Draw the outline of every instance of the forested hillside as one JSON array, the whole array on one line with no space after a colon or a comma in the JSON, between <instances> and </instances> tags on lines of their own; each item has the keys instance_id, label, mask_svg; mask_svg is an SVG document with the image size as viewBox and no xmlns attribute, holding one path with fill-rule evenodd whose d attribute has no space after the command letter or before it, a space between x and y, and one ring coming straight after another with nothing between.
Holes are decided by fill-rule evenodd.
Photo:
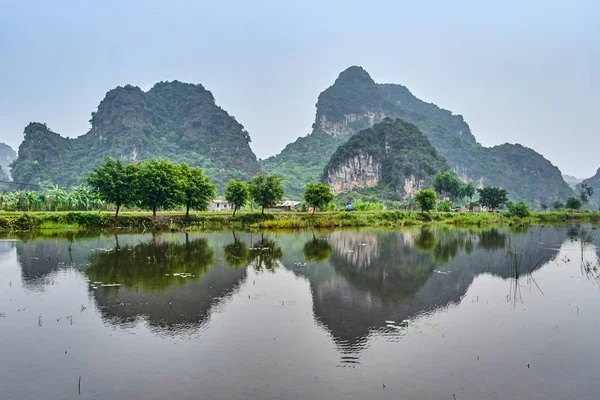
<instances>
[{"instance_id":1,"label":"forested hillside","mask_svg":"<svg viewBox=\"0 0 600 400\"><path fill-rule=\"evenodd\" d=\"M250 137L244 127L225 111L215 104L214 96L201 85L189 84L175 81L157 83L151 90L144 92L140 88L129 85L111 90L92 114L90 131L74 139L65 138L51 131L45 124L31 123L25 128L23 141L19 148L18 157L11 171L16 182L33 183L48 180L63 187L82 183L82 177L106 156L114 157L130 161L154 158L166 158L174 162L185 162L193 166L202 167L215 183L220 185L232 178L249 178L259 171L257 160L249 145Z\"/></svg>"}]
</instances>

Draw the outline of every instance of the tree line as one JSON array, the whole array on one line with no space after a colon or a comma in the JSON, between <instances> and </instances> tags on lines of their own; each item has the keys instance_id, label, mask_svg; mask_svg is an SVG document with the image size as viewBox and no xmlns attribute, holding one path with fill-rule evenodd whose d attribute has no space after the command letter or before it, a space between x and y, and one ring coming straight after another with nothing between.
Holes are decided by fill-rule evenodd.
<instances>
[{"instance_id":1,"label":"tree line","mask_svg":"<svg viewBox=\"0 0 600 400\"><path fill-rule=\"evenodd\" d=\"M442 173L438 172L434 178L433 183L433 189L427 189L421 190L415 194L415 201L422 212L429 212L435 209L437 202L437 194L451 199L455 201L460 199L467 198L471 201L476 192L480 196L478 201L469 203L470 210L475 205L479 205L487 208L492 211L508 205L509 213L522 218L529 215L529 207L523 202L513 203L509 201L507 190L497 187L486 187L475 189L472 183L461 183L457 176L449 172ZM583 184L580 188L577 197L569 197L564 204L560 199L554 202L553 207L557 210L565 209L577 210L581 208L583 204L588 203L590 198L593 194L593 188ZM548 208L547 204L541 202L540 207L544 212ZM444 205L445 200L439 204ZM449 211L449 209L444 209L441 211Z\"/></svg>"},{"instance_id":2,"label":"tree line","mask_svg":"<svg viewBox=\"0 0 600 400\"><path fill-rule=\"evenodd\" d=\"M201 168L191 167L184 163L176 164L164 159L152 159L131 163L107 157L102 164L96 165L92 171L86 175L85 181L89 186L79 186L66 190L46 182L39 183L40 191L0 192L0 210L21 211L37 211L94 210L105 209L110 204L116 206L115 217L123 207L151 210L154 217L158 210L185 208L186 219L190 210L205 211L216 194L216 187ZM507 205L510 212L519 216L529 215L529 208L522 202L514 204L508 201L508 191L494 186L475 189L472 183L463 183L452 172L437 173L433 180L432 189L425 189L416 193L413 200L423 213L435 210L450 211L452 201L469 200L467 204L471 210L477 204L493 211ZM283 178L260 173L247 181L233 179L224 186L224 197L233 207L233 215L249 204L259 207L262 213L282 201L284 196ZM305 186L303 197L306 207L312 207L312 211L328 209L334 198L330 187L322 183L310 183ZM568 198L565 204L557 200L553 205L555 209L578 209L588 202L594 189L584 184L580 189L577 197ZM478 202L471 201L477 192L479 196ZM549 207L543 203L539 205L544 211ZM438 196L444 200L438 203Z\"/></svg>"},{"instance_id":3,"label":"tree line","mask_svg":"<svg viewBox=\"0 0 600 400\"><path fill-rule=\"evenodd\" d=\"M127 163L107 157L103 164L97 165L84 179L104 202L114 204L116 208L115 217L122 207L133 207L151 210L154 216L159 208L164 210L185 207L187 218L191 209L199 211L207 211L210 201L216 197L216 187L200 168L191 167L184 163L174 164L164 159L151 159L136 163ZM265 208L271 207L282 201L284 194L282 179L275 175L266 175L259 173L247 182L233 179L225 185L225 199L233 205L233 215L251 201L264 212Z\"/></svg>"}]
</instances>

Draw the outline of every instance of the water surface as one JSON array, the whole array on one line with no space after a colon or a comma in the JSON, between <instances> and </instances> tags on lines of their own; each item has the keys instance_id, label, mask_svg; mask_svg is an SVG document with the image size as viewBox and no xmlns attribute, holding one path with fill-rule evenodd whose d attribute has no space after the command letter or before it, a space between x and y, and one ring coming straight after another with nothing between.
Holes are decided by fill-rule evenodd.
<instances>
[{"instance_id":1,"label":"water surface","mask_svg":"<svg viewBox=\"0 0 600 400\"><path fill-rule=\"evenodd\" d=\"M471 230L420 228L402 231L365 230L279 234L268 233L118 234L79 233L12 236L0 242L0 386L2 399L464 399L600 399L600 382L597 378L600 362L600 237L592 226L577 225L568 227L536 227L516 232L503 229Z\"/></svg>"}]
</instances>

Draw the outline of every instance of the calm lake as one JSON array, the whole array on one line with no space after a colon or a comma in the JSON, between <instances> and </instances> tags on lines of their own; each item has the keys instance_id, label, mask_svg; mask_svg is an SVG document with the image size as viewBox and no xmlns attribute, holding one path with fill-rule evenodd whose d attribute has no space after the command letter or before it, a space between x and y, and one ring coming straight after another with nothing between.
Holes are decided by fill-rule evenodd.
<instances>
[{"instance_id":1,"label":"calm lake","mask_svg":"<svg viewBox=\"0 0 600 400\"><path fill-rule=\"evenodd\" d=\"M533 227L527 230L419 228L397 231L375 230L345 230L292 233L173 233L153 234L47 233L43 235L5 236L0 242L0 399L533 399L599 399L600 390L600 233L591 224L561 227Z\"/></svg>"}]
</instances>

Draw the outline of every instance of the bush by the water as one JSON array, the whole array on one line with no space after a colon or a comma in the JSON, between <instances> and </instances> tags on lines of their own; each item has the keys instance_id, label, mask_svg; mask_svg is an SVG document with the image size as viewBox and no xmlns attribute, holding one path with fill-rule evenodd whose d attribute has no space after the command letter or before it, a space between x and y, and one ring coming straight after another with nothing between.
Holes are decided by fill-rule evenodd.
<instances>
[{"instance_id":1,"label":"bush by the water","mask_svg":"<svg viewBox=\"0 0 600 400\"><path fill-rule=\"evenodd\" d=\"M512 216L520 218L525 218L529 216L530 215L530 211L528 207L525 203L521 202L517 203L514 203L510 205L509 210L509 214Z\"/></svg>"}]
</instances>

